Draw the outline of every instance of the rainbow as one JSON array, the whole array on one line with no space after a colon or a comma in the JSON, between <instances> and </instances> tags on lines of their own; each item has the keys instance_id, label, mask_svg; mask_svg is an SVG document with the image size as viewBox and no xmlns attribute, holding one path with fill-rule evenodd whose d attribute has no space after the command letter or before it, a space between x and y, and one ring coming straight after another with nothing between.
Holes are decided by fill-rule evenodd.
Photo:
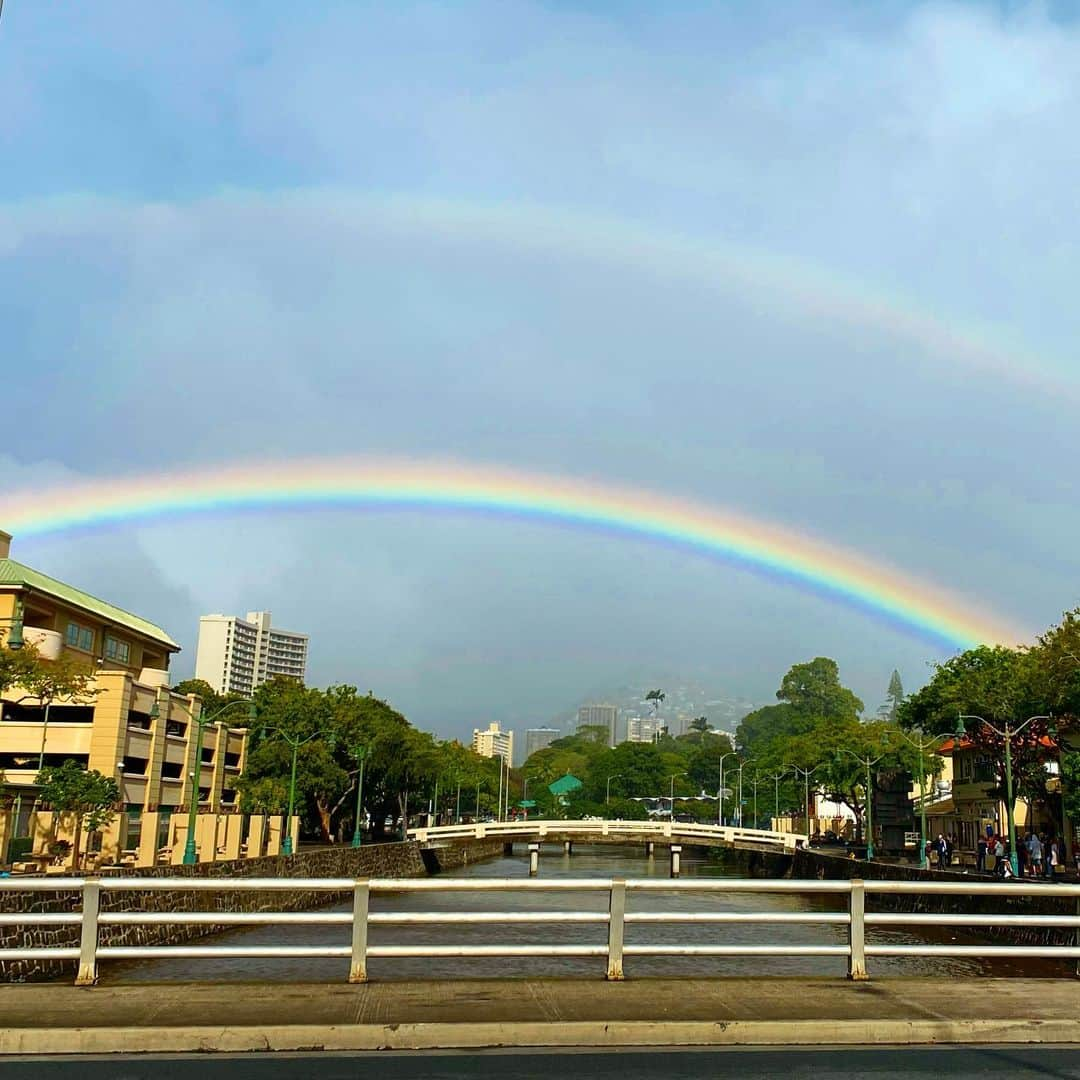
<instances>
[{"instance_id":1,"label":"rainbow","mask_svg":"<svg viewBox=\"0 0 1080 1080\"><path fill-rule=\"evenodd\" d=\"M318 459L299 461L229 464L222 467L95 480L42 490L12 492L0 497L0 526L20 538L59 534L82 528L121 525L202 514L332 507L501 515L676 546L821 595L952 650L983 642L1012 644L1025 638L1022 631L965 599L859 553L830 545L778 524L696 502L625 487L485 466L404 460Z\"/></svg>"}]
</instances>

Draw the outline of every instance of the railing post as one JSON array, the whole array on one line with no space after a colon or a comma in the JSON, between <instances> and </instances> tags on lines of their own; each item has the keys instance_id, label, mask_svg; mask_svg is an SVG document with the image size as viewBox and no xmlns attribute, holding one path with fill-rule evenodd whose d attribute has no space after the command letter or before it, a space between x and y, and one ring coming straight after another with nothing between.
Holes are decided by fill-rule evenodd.
<instances>
[{"instance_id":1,"label":"railing post","mask_svg":"<svg viewBox=\"0 0 1080 1080\"><path fill-rule=\"evenodd\" d=\"M624 979L623 966L623 957L626 893L626 883L624 879L617 878L612 881L609 903L608 962L607 979L611 981L620 981Z\"/></svg>"},{"instance_id":2,"label":"railing post","mask_svg":"<svg viewBox=\"0 0 1080 1080\"><path fill-rule=\"evenodd\" d=\"M351 955L349 983L361 983L367 981L366 963L367 959L368 920L370 897L370 888L368 879L355 880L354 886Z\"/></svg>"},{"instance_id":3,"label":"railing post","mask_svg":"<svg viewBox=\"0 0 1080 1080\"><path fill-rule=\"evenodd\" d=\"M82 914L79 963L75 981L76 986L93 986L97 981L96 955L98 943L100 899L100 883L97 878L86 879L82 887Z\"/></svg>"},{"instance_id":4,"label":"railing post","mask_svg":"<svg viewBox=\"0 0 1080 1080\"><path fill-rule=\"evenodd\" d=\"M538 872L540 845L537 841L528 843L529 859L529 877L536 877Z\"/></svg>"},{"instance_id":5,"label":"railing post","mask_svg":"<svg viewBox=\"0 0 1080 1080\"><path fill-rule=\"evenodd\" d=\"M850 955L848 977L854 981L864 981L868 979L865 958L865 885L862 879L852 879L849 900L849 913L850 917L849 936Z\"/></svg>"},{"instance_id":6,"label":"railing post","mask_svg":"<svg viewBox=\"0 0 1080 1080\"><path fill-rule=\"evenodd\" d=\"M679 878L681 869L681 845L672 844L670 848L670 876L673 880Z\"/></svg>"}]
</instances>

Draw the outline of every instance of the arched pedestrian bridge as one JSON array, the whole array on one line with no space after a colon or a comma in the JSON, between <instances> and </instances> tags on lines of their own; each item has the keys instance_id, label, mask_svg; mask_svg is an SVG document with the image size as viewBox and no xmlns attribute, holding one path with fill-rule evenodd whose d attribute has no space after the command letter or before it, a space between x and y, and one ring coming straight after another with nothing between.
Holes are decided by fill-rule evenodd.
<instances>
[{"instance_id":1,"label":"arched pedestrian bridge","mask_svg":"<svg viewBox=\"0 0 1080 1080\"><path fill-rule=\"evenodd\" d=\"M590 820L536 820L489 822L415 828L408 831L409 838L425 844L459 840L502 839L508 842L532 842L643 843L656 842L694 846L723 846L754 850L789 851L806 844L808 835L719 825L661 821Z\"/></svg>"}]
</instances>

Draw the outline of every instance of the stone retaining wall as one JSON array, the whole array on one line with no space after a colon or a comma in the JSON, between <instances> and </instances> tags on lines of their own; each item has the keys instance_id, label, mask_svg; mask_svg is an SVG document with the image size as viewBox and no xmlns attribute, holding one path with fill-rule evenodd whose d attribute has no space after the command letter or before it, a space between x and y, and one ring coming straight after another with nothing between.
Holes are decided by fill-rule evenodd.
<instances>
[{"instance_id":1,"label":"stone retaining wall","mask_svg":"<svg viewBox=\"0 0 1080 1080\"><path fill-rule=\"evenodd\" d=\"M907 912L1030 915L1080 915L1077 902L1069 898L1021 894L988 896L933 894L868 894L866 910ZM916 866L855 859L811 849L798 849L791 857L790 876L797 879L842 880L859 877L865 880L948 881L974 885L996 879L950 871L923 870ZM1070 928L1040 927L980 927L971 933L1007 944L1024 945L1071 945L1077 942L1078 934Z\"/></svg>"},{"instance_id":2,"label":"stone retaining wall","mask_svg":"<svg viewBox=\"0 0 1080 1080\"><path fill-rule=\"evenodd\" d=\"M360 847L334 846L303 850L290 857L275 856L183 866L160 866L104 873L100 877L168 878L173 877L230 878L260 877L291 878L420 877L430 872L418 844L412 841ZM349 892L325 892L223 891L108 891L101 894L101 910L173 913L202 911L243 912L304 910L343 900ZM227 928L219 926L133 925L100 927L100 944L140 946L175 944ZM79 944L79 926L0 925L0 948L69 947ZM80 910L78 892L0 891L0 912L64 913ZM75 961L0 960L0 982L36 980L74 974ZM446 855L447 865L460 865L489 855L475 845L469 850Z\"/></svg>"}]
</instances>

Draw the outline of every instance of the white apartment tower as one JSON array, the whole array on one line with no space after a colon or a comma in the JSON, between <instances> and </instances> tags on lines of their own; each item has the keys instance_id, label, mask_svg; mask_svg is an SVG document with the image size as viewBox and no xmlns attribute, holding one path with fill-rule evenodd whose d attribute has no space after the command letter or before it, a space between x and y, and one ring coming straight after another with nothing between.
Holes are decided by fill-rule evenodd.
<instances>
[{"instance_id":1,"label":"white apartment tower","mask_svg":"<svg viewBox=\"0 0 1080 1080\"><path fill-rule=\"evenodd\" d=\"M473 734L472 747L475 752L481 756L489 758L501 756L508 766L512 764L514 732L510 731L502 731L498 722L491 722L486 730L474 729Z\"/></svg>"},{"instance_id":2,"label":"white apartment tower","mask_svg":"<svg viewBox=\"0 0 1080 1080\"><path fill-rule=\"evenodd\" d=\"M308 648L308 636L271 627L271 611L248 612L246 619L220 614L203 615L200 620L194 677L204 680L217 692L223 694L233 692L250 696L258 686L279 675L301 681L305 679Z\"/></svg>"}]
</instances>

